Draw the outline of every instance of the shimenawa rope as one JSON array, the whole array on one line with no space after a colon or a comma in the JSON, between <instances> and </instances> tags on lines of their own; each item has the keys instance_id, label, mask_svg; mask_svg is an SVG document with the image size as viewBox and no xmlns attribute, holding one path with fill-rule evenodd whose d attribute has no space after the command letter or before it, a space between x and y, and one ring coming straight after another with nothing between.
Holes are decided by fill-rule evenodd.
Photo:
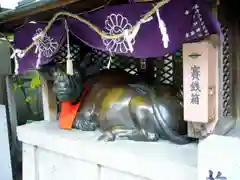
<instances>
[{"instance_id":1,"label":"shimenawa rope","mask_svg":"<svg viewBox=\"0 0 240 180\"><path fill-rule=\"evenodd\" d=\"M66 16L74 18L89 26L90 27L98 34L103 38L108 39L116 39L120 38L124 36L124 33L110 35L105 33L96 26L85 19L77 15L67 12L60 12L56 14L55 14L53 18L49 21L47 25L42 32L47 33L56 19L60 16ZM169 2L171 1L169 0L163 0L159 2L149 11L149 12L145 14L143 18L135 24L132 28L128 30L129 34L133 32L142 22L143 20L147 21L157 10ZM23 50L24 54L25 54L32 49L35 45L36 44L32 43L27 48ZM40 38L40 35L39 37L35 37L36 39Z\"/></svg>"}]
</instances>

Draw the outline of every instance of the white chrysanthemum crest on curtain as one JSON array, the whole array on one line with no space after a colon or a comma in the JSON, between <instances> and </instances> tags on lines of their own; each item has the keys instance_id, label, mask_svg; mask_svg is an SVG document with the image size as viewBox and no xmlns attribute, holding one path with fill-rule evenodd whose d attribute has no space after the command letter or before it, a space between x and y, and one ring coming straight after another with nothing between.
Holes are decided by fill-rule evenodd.
<instances>
[{"instance_id":1,"label":"white chrysanthemum crest on curtain","mask_svg":"<svg viewBox=\"0 0 240 180\"><path fill-rule=\"evenodd\" d=\"M135 38L137 34L140 29L141 25L152 20L153 18L152 16L147 19L148 20L140 19L140 20L136 25L131 33L128 31L133 27L129 20L121 14L117 14L111 13L107 18L105 22L105 33L110 35L123 33L124 36L120 38L114 39L104 39L103 37L103 43L108 51L113 53L115 52L126 53L130 52L131 54L134 50L133 46L135 43Z\"/></svg>"},{"instance_id":2,"label":"white chrysanthemum crest on curtain","mask_svg":"<svg viewBox=\"0 0 240 180\"><path fill-rule=\"evenodd\" d=\"M57 50L59 46L59 44L52 38L45 33L43 31L41 28L38 28L33 38L32 38L34 42L36 47L35 52L37 55L38 53L38 60L37 58L36 68L40 68L39 67L41 60L42 57L49 58L53 56L53 55Z\"/></svg>"},{"instance_id":3,"label":"white chrysanthemum crest on curtain","mask_svg":"<svg viewBox=\"0 0 240 180\"><path fill-rule=\"evenodd\" d=\"M130 29L132 28L132 24L130 24L127 18L120 14L110 14L107 18L105 22L105 27L104 29L105 33L110 35L122 33L126 30ZM103 43L108 51L113 52L127 53L129 52L131 48L128 43L124 36L120 38L114 39L104 39L103 37ZM135 39L134 38L130 40L131 45L130 46L131 46L135 43Z\"/></svg>"}]
</instances>

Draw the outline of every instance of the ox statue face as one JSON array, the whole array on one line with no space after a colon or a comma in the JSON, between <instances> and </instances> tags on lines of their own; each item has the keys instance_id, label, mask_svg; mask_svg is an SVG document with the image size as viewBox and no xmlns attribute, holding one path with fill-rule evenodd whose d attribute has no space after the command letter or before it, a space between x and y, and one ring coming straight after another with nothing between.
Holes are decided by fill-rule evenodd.
<instances>
[{"instance_id":1,"label":"ox statue face","mask_svg":"<svg viewBox=\"0 0 240 180\"><path fill-rule=\"evenodd\" d=\"M65 101L69 100L72 101L76 100L80 96L83 89L82 80L80 72L75 68L74 69L74 73L72 76L67 74L64 70L64 69L60 67L56 67L53 73L53 90L57 97L59 101Z\"/></svg>"},{"instance_id":2,"label":"ox statue face","mask_svg":"<svg viewBox=\"0 0 240 180\"><path fill-rule=\"evenodd\" d=\"M71 101L75 101L80 97L83 90L84 83L87 79L87 77L97 73L101 70L100 69L98 65L92 65L91 62L91 56L87 55L80 61L74 62L74 73L72 76L67 74L65 68L62 64L58 65L55 66L52 70L53 72L51 73L53 78L53 90L56 94L57 97L59 101L65 101L69 100Z\"/></svg>"}]
</instances>

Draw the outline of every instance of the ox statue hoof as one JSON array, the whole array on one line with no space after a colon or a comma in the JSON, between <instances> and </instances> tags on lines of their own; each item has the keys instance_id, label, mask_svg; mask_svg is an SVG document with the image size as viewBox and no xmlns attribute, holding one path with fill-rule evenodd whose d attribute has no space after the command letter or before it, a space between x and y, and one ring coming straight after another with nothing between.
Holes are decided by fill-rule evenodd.
<instances>
[{"instance_id":1,"label":"ox statue hoof","mask_svg":"<svg viewBox=\"0 0 240 180\"><path fill-rule=\"evenodd\" d=\"M103 132L105 133L101 135L98 139L100 141L106 141L104 142L114 141L115 139L115 135L113 133L109 132Z\"/></svg>"},{"instance_id":2,"label":"ox statue hoof","mask_svg":"<svg viewBox=\"0 0 240 180\"><path fill-rule=\"evenodd\" d=\"M137 131L130 136L129 137L130 140L138 141L153 142L158 141L160 138L158 134L154 133L147 132L143 133L142 131Z\"/></svg>"},{"instance_id":3,"label":"ox statue hoof","mask_svg":"<svg viewBox=\"0 0 240 180\"><path fill-rule=\"evenodd\" d=\"M91 121L79 119L77 119L74 124L73 127L73 128L78 129L82 131L94 131L96 130L98 126L97 123Z\"/></svg>"}]
</instances>

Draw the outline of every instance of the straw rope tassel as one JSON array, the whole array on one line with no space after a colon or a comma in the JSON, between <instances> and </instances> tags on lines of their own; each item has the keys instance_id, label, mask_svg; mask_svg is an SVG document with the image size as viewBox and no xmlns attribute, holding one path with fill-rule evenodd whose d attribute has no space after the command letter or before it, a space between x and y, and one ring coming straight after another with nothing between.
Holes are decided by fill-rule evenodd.
<instances>
[{"instance_id":1,"label":"straw rope tassel","mask_svg":"<svg viewBox=\"0 0 240 180\"><path fill-rule=\"evenodd\" d=\"M157 17L160 31L162 35L162 39L164 48L168 48L169 42L169 35L168 37L166 26L164 22L161 18L160 16L159 9L157 9L156 12Z\"/></svg>"},{"instance_id":2,"label":"straw rope tassel","mask_svg":"<svg viewBox=\"0 0 240 180\"><path fill-rule=\"evenodd\" d=\"M68 25L67 24L66 19L65 22L65 27L67 35L67 54L66 69L66 73L69 75L73 75L73 61L71 57L70 48L69 33Z\"/></svg>"}]
</instances>

